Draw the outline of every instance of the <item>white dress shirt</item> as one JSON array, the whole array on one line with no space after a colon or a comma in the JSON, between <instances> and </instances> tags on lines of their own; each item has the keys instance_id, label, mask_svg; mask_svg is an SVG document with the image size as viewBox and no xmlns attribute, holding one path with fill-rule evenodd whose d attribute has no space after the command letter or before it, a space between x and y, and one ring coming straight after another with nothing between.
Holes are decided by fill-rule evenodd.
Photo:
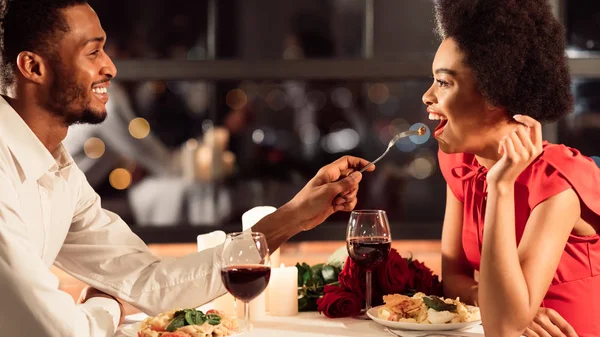
<instances>
[{"instance_id":1,"label":"white dress shirt","mask_svg":"<svg viewBox=\"0 0 600 337\"><path fill-rule=\"evenodd\" d=\"M102 209L100 199L62 144L51 154L5 99L0 97L0 299L0 331L6 336L66 337L113 336L119 316L119 307L115 301L104 298L95 298L82 305L76 305L70 295L58 289L58 278L49 271L52 264L94 287L128 302L150 315L175 308L189 308L199 306L226 292L220 279L219 265L221 246L176 259L161 259L150 253L145 245L116 214Z\"/></svg>"}]
</instances>

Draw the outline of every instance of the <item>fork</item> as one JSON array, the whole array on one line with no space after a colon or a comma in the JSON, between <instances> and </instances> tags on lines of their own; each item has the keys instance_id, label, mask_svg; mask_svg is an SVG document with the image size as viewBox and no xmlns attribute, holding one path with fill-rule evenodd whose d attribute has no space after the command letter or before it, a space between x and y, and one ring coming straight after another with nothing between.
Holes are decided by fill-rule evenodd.
<instances>
[{"instance_id":1,"label":"fork","mask_svg":"<svg viewBox=\"0 0 600 337\"><path fill-rule=\"evenodd\" d=\"M403 138L416 135L422 136L426 133L426 129L423 125L420 128L416 130L406 131L399 133L391 139L386 150L385 150L383 154L373 161L371 162L360 170L359 172L362 173L368 168L376 163L384 157L395 144L397 141Z\"/></svg>"}]
</instances>

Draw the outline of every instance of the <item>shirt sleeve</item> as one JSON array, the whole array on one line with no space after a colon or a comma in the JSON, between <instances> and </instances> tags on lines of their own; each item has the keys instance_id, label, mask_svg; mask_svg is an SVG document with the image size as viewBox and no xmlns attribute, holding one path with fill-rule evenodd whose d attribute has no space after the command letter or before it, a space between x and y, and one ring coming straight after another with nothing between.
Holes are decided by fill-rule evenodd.
<instances>
[{"instance_id":1,"label":"shirt sleeve","mask_svg":"<svg viewBox=\"0 0 600 337\"><path fill-rule=\"evenodd\" d=\"M116 330L120 311L115 311L113 304L103 301L94 301L85 305L76 305L70 295L58 289L59 284L58 279L48 268L32 248L28 239L27 228L21 218L21 206L15 189L11 182L0 171L0 295L2 299L0 306L0 327L4 336L70 337L102 337L113 336Z\"/></svg>"},{"instance_id":2,"label":"shirt sleeve","mask_svg":"<svg viewBox=\"0 0 600 337\"><path fill-rule=\"evenodd\" d=\"M464 154L447 154L440 150L438 152L438 158L440 170L448 186L457 199L464 203L464 195L463 184L461 180L452 173L453 169L460 167L461 164L464 163Z\"/></svg>"},{"instance_id":3,"label":"shirt sleeve","mask_svg":"<svg viewBox=\"0 0 600 337\"><path fill-rule=\"evenodd\" d=\"M156 315L161 312L175 308L190 308L197 307L225 293L220 274L220 265L222 245L178 258L159 258L152 254L142 240L130 230L126 223L113 213L102 209L99 197L88 184L80 170L76 169L76 174L81 178L81 188L79 200L69 232L56 260L55 265L70 274L96 288L130 303L147 314Z\"/></svg>"}]
</instances>

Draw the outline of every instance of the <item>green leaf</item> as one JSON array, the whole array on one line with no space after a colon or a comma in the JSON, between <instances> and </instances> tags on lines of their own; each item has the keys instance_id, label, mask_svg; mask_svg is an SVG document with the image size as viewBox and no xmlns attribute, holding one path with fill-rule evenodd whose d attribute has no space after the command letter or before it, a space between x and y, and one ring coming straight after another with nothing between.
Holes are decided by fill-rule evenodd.
<instances>
[{"instance_id":1,"label":"green leaf","mask_svg":"<svg viewBox=\"0 0 600 337\"><path fill-rule=\"evenodd\" d=\"M325 284L330 284L336 282L338 278L339 272L338 273L335 267L329 265L325 265L322 269L321 273Z\"/></svg>"},{"instance_id":2,"label":"green leaf","mask_svg":"<svg viewBox=\"0 0 600 337\"><path fill-rule=\"evenodd\" d=\"M298 307L299 311L316 311L318 307L316 303L317 298L313 298L301 297L299 298L298 299Z\"/></svg>"},{"instance_id":3,"label":"green leaf","mask_svg":"<svg viewBox=\"0 0 600 337\"><path fill-rule=\"evenodd\" d=\"M181 315L175 317L168 326L166 330L170 332L174 332L177 329L182 327L186 325L186 321L185 316Z\"/></svg>"},{"instance_id":4,"label":"green leaf","mask_svg":"<svg viewBox=\"0 0 600 337\"><path fill-rule=\"evenodd\" d=\"M221 317L217 315L213 314L210 314L205 316L207 322L211 325L219 325L221 322Z\"/></svg>"},{"instance_id":5,"label":"green leaf","mask_svg":"<svg viewBox=\"0 0 600 337\"><path fill-rule=\"evenodd\" d=\"M436 296L430 296L428 297L423 297L423 301L426 305L428 307L437 311L444 311L455 312L456 314L457 306L454 304L448 304L446 303L438 297Z\"/></svg>"},{"instance_id":6,"label":"green leaf","mask_svg":"<svg viewBox=\"0 0 600 337\"><path fill-rule=\"evenodd\" d=\"M314 265L311 267L311 271L313 275L320 275L322 270L324 266L324 264L322 263Z\"/></svg>"},{"instance_id":7,"label":"green leaf","mask_svg":"<svg viewBox=\"0 0 600 337\"><path fill-rule=\"evenodd\" d=\"M187 324L188 325L192 325L196 324L196 322L197 316L198 316L196 311L189 311L185 313L185 320Z\"/></svg>"},{"instance_id":8,"label":"green leaf","mask_svg":"<svg viewBox=\"0 0 600 337\"><path fill-rule=\"evenodd\" d=\"M185 315L186 312L190 310L185 309L187 310L179 310L175 312L174 317L174 318L180 316L181 314L181 316Z\"/></svg>"},{"instance_id":9,"label":"green leaf","mask_svg":"<svg viewBox=\"0 0 600 337\"><path fill-rule=\"evenodd\" d=\"M297 262L296 267L298 270L298 287L302 287L304 284L304 276L308 270L308 269L304 267L299 263L298 264Z\"/></svg>"},{"instance_id":10,"label":"green leaf","mask_svg":"<svg viewBox=\"0 0 600 337\"><path fill-rule=\"evenodd\" d=\"M302 276L302 281L301 286L306 285L308 285L307 284L311 278L311 274L310 270L307 270Z\"/></svg>"},{"instance_id":11,"label":"green leaf","mask_svg":"<svg viewBox=\"0 0 600 337\"><path fill-rule=\"evenodd\" d=\"M323 279L319 276L314 275L316 276L309 278L306 282L306 286L308 291L317 291L321 288L323 287L324 283Z\"/></svg>"}]
</instances>

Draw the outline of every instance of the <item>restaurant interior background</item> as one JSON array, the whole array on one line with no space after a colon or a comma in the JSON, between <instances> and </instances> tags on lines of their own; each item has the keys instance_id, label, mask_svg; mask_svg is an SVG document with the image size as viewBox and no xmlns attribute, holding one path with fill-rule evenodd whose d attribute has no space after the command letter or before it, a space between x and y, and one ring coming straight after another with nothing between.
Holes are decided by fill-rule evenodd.
<instances>
[{"instance_id":1,"label":"restaurant interior background","mask_svg":"<svg viewBox=\"0 0 600 337\"><path fill-rule=\"evenodd\" d=\"M108 34L107 51L115 61L119 73L112 85L107 124L100 126L75 126L67 140L68 147L103 200L104 207L118 212L147 243L194 242L196 235L218 229L233 231L241 229L242 212L259 205L279 206L290 198L315 174L318 168L346 154L373 160L384 150L392 136L418 122L435 127L427 118L421 97L430 84L431 63L438 44L434 31L432 0L125 0L90 0ZM405 139L378 164L375 172L363 175L357 209L386 209L395 239L440 239L446 188L437 166L437 143L432 138L422 145ZM556 12L566 24L576 101L575 112L559 122L545 127L545 139L574 146L589 156L600 156L600 4L596 0L554 1ZM344 240L348 213L336 214L314 231L301 233L295 240Z\"/></svg>"}]
</instances>

